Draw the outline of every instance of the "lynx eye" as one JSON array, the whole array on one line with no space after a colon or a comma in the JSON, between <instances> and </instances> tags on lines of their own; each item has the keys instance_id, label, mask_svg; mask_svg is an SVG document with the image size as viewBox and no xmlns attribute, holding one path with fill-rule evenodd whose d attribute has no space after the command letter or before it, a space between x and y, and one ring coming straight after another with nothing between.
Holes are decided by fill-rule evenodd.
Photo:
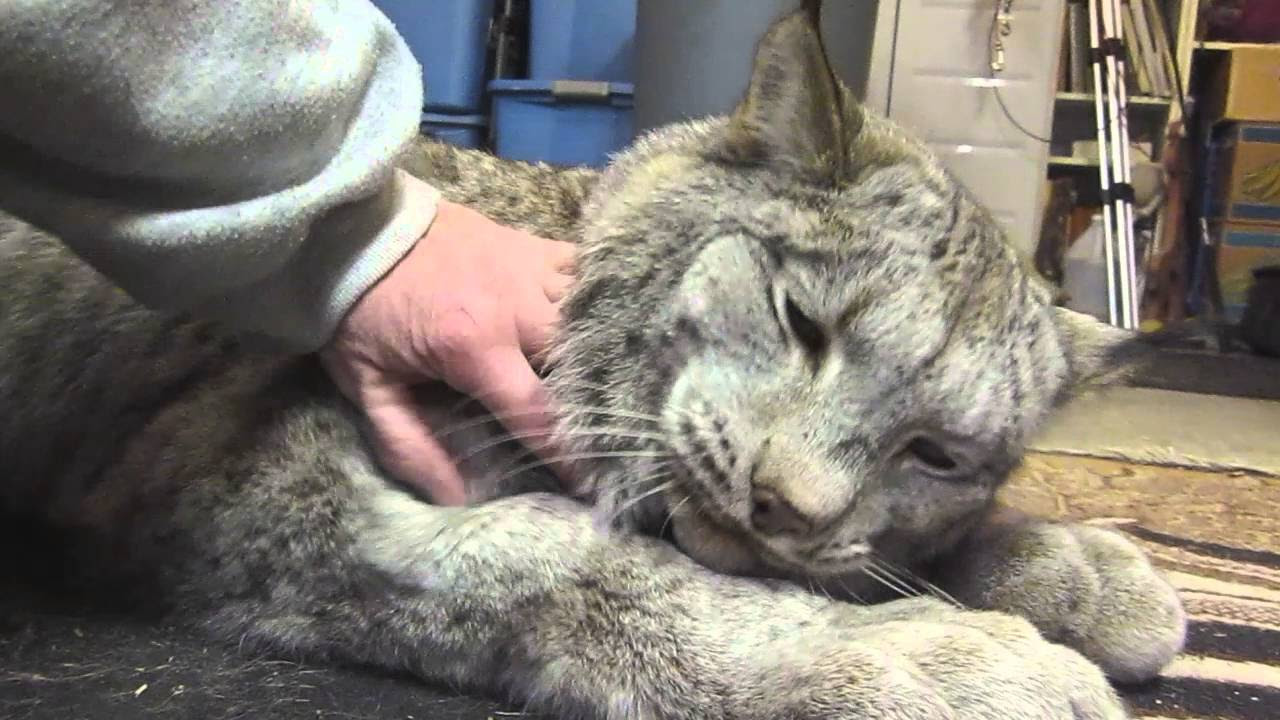
<instances>
[{"instance_id":1,"label":"lynx eye","mask_svg":"<svg viewBox=\"0 0 1280 720\"><path fill-rule=\"evenodd\" d=\"M827 347L828 339L826 334L822 328L802 311L788 295L783 303L788 326L793 335L810 354L817 355L823 353Z\"/></svg>"},{"instance_id":2,"label":"lynx eye","mask_svg":"<svg viewBox=\"0 0 1280 720\"><path fill-rule=\"evenodd\" d=\"M910 457L932 472L943 474L949 474L954 472L959 468L959 464L947 452L941 445L925 437L921 436L913 439L906 446L905 451Z\"/></svg>"}]
</instances>

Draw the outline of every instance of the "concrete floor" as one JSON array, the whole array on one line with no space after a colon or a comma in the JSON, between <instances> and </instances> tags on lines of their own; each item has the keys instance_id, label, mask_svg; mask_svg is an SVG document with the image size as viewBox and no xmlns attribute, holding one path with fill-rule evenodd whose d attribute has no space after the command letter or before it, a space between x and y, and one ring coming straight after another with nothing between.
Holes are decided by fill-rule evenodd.
<instances>
[{"instance_id":1,"label":"concrete floor","mask_svg":"<svg viewBox=\"0 0 1280 720\"><path fill-rule=\"evenodd\" d=\"M1236 470L1280 476L1280 401L1193 393L1157 389L1123 387L1081 397L1058 413L1031 444L1033 451L1121 459L1141 463L1174 465L1212 470Z\"/></svg>"}]
</instances>

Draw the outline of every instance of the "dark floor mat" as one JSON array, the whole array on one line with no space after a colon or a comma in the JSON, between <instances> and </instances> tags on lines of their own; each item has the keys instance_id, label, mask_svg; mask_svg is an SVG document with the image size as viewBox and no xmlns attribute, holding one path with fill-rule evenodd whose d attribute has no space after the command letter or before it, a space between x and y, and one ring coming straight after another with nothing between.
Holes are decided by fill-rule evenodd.
<instances>
[{"instance_id":1,"label":"dark floor mat","mask_svg":"<svg viewBox=\"0 0 1280 720\"><path fill-rule=\"evenodd\" d=\"M370 670L248 658L234 647L210 642L190 630L71 607L1 580L0 587L6 588L0 603L0 718L7 720L156 720L167 718L190 720L319 720L384 719L494 720L521 715L516 710L440 688L429 688L413 678L390 676Z\"/></svg>"}]
</instances>

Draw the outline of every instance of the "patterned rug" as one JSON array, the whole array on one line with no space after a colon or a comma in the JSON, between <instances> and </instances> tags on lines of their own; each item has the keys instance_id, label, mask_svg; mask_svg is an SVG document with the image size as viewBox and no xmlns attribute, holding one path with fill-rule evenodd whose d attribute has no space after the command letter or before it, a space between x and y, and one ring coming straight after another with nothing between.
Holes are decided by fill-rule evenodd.
<instances>
[{"instance_id":1,"label":"patterned rug","mask_svg":"<svg viewBox=\"0 0 1280 720\"><path fill-rule=\"evenodd\" d=\"M1280 478L1244 473L1217 473L1070 456L1039 454L1031 456L1005 492L1006 502L1039 515L1110 526L1128 533L1150 553L1181 593L1191 618L1187 650L1155 683L1124 690L1138 718L1277 720L1280 716Z\"/></svg>"}]
</instances>

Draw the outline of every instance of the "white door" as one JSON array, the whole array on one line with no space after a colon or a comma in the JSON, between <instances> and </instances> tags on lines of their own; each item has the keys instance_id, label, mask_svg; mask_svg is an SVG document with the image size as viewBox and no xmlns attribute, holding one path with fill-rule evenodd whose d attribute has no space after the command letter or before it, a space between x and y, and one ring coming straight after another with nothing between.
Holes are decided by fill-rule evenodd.
<instances>
[{"instance_id":1,"label":"white door","mask_svg":"<svg viewBox=\"0 0 1280 720\"><path fill-rule=\"evenodd\" d=\"M1037 245L1048 150L1045 143L1027 136L1003 115L992 87L988 38L995 10L995 0L880 0L867 92L867 103L922 137L1007 228L1016 245L1030 254ZM1013 0L1012 34L1004 38L1006 68L996 75L1000 95L1013 118L1027 130L1043 138L1049 137L1062 31L1063 0Z\"/></svg>"}]
</instances>

